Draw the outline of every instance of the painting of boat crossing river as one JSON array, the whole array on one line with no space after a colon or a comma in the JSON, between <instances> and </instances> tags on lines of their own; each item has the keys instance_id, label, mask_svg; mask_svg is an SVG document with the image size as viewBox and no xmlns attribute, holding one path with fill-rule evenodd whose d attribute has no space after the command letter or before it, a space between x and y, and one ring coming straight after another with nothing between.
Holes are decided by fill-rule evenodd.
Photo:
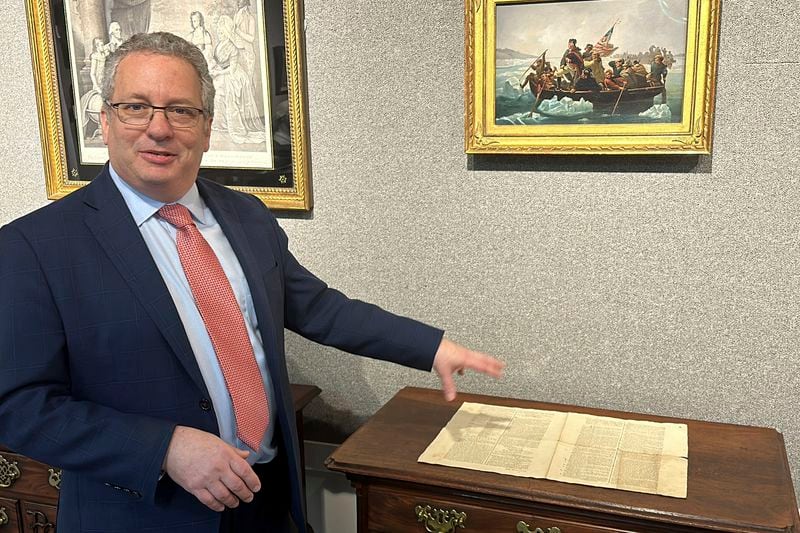
<instances>
[{"instance_id":1,"label":"painting of boat crossing river","mask_svg":"<svg viewBox=\"0 0 800 533\"><path fill-rule=\"evenodd\" d=\"M566 1L497 3L496 14L494 123L498 126L508 125L621 124L675 123L682 122L686 68L689 0L564 0Z\"/></svg>"}]
</instances>

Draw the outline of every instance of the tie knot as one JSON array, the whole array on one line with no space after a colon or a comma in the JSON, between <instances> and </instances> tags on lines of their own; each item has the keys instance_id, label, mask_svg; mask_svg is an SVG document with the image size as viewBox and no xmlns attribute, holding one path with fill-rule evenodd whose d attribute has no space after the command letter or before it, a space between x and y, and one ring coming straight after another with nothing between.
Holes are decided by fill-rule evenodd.
<instances>
[{"instance_id":1,"label":"tie knot","mask_svg":"<svg viewBox=\"0 0 800 533\"><path fill-rule=\"evenodd\" d=\"M180 229L193 224L191 213L186 207L180 204L167 204L158 209L158 215L172 225L179 229Z\"/></svg>"}]
</instances>

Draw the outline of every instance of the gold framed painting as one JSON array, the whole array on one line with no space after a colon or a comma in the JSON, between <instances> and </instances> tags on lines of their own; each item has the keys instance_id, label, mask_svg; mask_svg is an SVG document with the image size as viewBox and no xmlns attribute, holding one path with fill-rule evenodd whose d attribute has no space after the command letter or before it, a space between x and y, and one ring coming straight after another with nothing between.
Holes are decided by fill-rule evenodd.
<instances>
[{"instance_id":1,"label":"gold framed painting","mask_svg":"<svg viewBox=\"0 0 800 533\"><path fill-rule=\"evenodd\" d=\"M712 147L720 0L466 0L465 145L466 153L565 154L662 154L667 153L710 154Z\"/></svg>"},{"instance_id":2,"label":"gold framed painting","mask_svg":"<svg viewBox=\"0 0 800 533\"><path fill-rule=\"evenodd\" d=\"M204 156L200 176L258 196L269 207L280 210L311 210L312 199L305 69L302 0L25 0L43 153L48 199L60 198L91 181L106 161L107 153L102 139L99 116L103 102L100 94L105 58L126 38L138 32L168 31L182 36L199 47L207 59L216 90L210 149Z\"/></svg>"}]
</instances>

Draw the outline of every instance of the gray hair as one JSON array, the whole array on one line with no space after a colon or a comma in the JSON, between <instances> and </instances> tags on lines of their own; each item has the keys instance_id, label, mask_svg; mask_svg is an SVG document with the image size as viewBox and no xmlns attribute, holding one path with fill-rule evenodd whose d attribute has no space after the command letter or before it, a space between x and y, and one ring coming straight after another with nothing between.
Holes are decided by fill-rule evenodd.
<instances>
[{"instance_id":1,"label":"gray hair","mask_svg":"<svg viewBox=\"0 0 800 533\"><path fill-rule=\"evenodd\" d=\"M203 109L209 117L213 119L215 89L206 60L199 48L179 36L166 32L156 32L152 33L140 33L134 35L124 42L106 58L101 94L104 101L109 101L114 91L115 76L119 63L130 54L140 52L176 57L185 60L194 68L198 75L201 88L201 96Z\"/></svg>"}]
</instances>

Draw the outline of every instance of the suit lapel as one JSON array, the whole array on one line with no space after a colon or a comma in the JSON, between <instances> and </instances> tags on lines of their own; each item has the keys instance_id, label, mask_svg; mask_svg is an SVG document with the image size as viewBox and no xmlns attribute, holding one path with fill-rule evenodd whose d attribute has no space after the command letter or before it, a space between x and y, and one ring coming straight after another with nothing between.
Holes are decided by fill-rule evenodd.
<instances>
[{"instance_id":1,"label":"suit lapel","mask_svg":"<svg viewBox=\"0 0 800 533\"><path fill-rule=\"evenodd\" d=\"M153 259L121 195L112 180L106 168L85 189L84 202L92 209L84 220L99 244L161 332L191 378L207 397L208 392L174 303Z\"/></svg>"}]
</instances>

